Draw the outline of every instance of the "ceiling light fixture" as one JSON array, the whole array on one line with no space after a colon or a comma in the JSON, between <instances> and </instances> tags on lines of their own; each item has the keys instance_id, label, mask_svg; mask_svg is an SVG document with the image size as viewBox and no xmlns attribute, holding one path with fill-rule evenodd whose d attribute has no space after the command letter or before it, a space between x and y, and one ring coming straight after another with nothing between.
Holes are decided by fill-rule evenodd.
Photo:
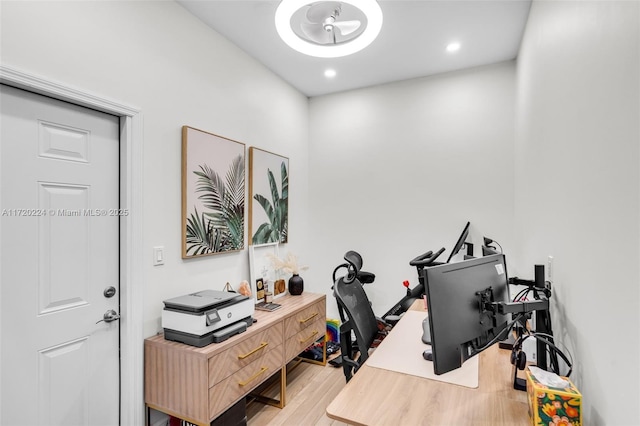
<instances>
[{"instance_id":1,"label":"ceiling light fixture","mask_svg":"<svg viewBox=\"0 0 640 426\"><path fill-rule=\"evenodd\" d=\"M325 77L330 78L334 78L337 74L335 70L333 69L326 69L324 73Z\"/></svg>"},{"instance_id":2,"label":"ceiling light fixture","mask_svg":"<svg viewBox=\"0 0 640 426\"><path fill-rule=\"evenodd\" d=\"M363 49L373 42L381 30L383 18L381 9L376 0L362 0L324 1L303 3L299 0L282 0L275 13L275 24L278 33L285 43L298 52L315 57L328 58L343 57L357 52Z\"/></svg>"},{"instance_id":3,"label":"ceiling light fixture","mask_svg":"<svg viewBox=\"0 0 640 426\"><path fill-rule=\"evenodd\" d=\"M457 42L453 42L449 44L448 44L446 48L447 51L453 53L451 52L455 52L459 50L461 46L461 44Z\"/></svg>"}]
</instances>

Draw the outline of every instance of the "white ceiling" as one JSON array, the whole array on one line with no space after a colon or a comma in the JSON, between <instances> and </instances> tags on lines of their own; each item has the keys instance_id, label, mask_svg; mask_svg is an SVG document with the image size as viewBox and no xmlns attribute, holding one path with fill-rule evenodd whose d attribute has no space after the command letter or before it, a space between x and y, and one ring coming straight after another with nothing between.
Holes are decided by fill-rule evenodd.
<instances>
[{"instance_id":1,"label":"white ceiling","mask_svg":"<svg viewBox=\"0 0 640 426\"><path fill-rule=\"evenodd\" d=\"M310 97L483 65L514 59L517 54L528 16L531 0L415 0L411 1L393 0L379 0L383 15L383 27L377 39L365 49L348 57L327 59L306 56L291 49L279 37L274 26L274 16L279 0L246 1L238 0L177 0L180 4L212 28L306 95ZM463 46L457 53L447 53L446 45L456 40ZM325 78L324 70L332 67L338 74L332 79Z\"/></svg>"}]
</instances>

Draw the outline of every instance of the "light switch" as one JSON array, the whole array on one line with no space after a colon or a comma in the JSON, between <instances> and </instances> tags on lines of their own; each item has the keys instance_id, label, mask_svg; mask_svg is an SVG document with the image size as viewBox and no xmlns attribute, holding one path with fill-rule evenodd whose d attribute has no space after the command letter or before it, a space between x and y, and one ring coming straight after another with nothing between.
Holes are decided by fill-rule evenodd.
<instances>
[{"instance_id":1,"label":"light switch","mask_svg":"<svg viewBox=\"0 0 640 426\"><path fill-rule=\"evenodd\" d=\"M154 266L163 265L164 263L164 247L162 246L157 246L153 248L153 264Z\"/></svg>"}]
</instances>

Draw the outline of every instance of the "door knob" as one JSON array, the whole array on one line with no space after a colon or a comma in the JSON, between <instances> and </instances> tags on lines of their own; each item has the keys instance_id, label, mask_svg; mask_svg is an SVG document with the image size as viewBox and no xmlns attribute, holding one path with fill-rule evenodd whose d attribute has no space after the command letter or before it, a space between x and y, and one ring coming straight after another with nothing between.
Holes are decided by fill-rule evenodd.
<instances>
[{"instance_id":1,"label":"door knob","mask_svg":"<svg viewBox=\"0 0 640 426\"><path fill-rule=\"evenodd\" d=\"M109 323L117 320L120 319L120 315L115 311L113 310L107 310L104 314L102 319L95 323L97 324L104 321L104 322Z\"/></svg>"}]
</instances>

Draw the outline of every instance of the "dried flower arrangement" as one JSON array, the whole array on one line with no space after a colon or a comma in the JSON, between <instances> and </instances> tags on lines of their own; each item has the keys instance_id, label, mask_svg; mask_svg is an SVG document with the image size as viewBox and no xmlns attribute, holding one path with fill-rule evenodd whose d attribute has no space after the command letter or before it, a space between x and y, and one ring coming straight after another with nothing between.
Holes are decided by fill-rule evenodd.
<instances>
[{"instance_id":1,"label":"dried flower arrangement","mask_svg":"<svg viewBox=\"0 0 640 426\"><path fill-rule=\"evenodd\" d=\"M300 271L308 269L308 266L300 266L298 262L297 256L296 256L290 252L288 252L287 256L283 259L278 258L278 257L271 253L267 253L266 257L267 256L270 260L274 268L274 269L282 271L286 273L297 275L301 272Z\"/></svg>"}]
</instances>

